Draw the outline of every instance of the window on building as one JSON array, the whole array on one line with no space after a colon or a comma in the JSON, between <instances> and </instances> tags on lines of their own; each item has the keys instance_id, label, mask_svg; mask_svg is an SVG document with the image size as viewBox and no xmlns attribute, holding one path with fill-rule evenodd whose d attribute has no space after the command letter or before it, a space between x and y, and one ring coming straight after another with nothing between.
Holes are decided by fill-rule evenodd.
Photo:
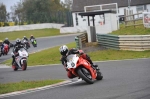
<instances>
[{"instance_id":1,"label":"window on building","mask_svg":"<svg viewBox=\"0 0 150 99\"><path fill-rule=\"evenodd\" d=\"M138 13L145 11L144 10L144 6L137 6L136 9Z\"/></svg>"},{"instance_id":2,"label":"window on building","mask_svg":"<svg viewBox=\"0 0 150 99\"><path fill-rule=\"evenodd\" d=\"M78 14L77 13L75 14L76 26L78 26L78 16L77 18Z\"/></svg>"},{"instance_id":3,"label":"window on building","mask_svg":"<svg viewBox=\"0 0 150 99\"><path fill-rule=\"evenodd\" d=\"M147 6L145 4L144 6L144 10L147 10Z\"/></svg>"}]
</instances>

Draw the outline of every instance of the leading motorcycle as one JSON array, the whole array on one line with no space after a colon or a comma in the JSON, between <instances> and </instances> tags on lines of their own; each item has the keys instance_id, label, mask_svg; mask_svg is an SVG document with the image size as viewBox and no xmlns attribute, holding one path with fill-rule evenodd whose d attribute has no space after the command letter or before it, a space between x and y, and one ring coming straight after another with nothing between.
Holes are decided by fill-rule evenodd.
<instances>
[{"instance_id":1,"label":"leading motorcycle","mask_svg":"<svg viewBox=\"0 0 150 99\"><path fill-rule=\"evenodd\" d=\"M93 84L94 82L94 80L102 80L103 78L103 76L99 69L94 68L93 68L89 62L76 54L70 54L72 55L68 55L67 58L67 69L72 72L72 74L76 76L77 77L81 78L86 82L90 84ZM98 66L96 67L98 68Z\"/></svg>"},{"instance_id":2,"label":"leading motorcycle","mask_svg":"<svg viewBox=\"0 0 150 99\"><path fill-rule=\"evenodd\" d=\"M19 69L26 70L27 69L27 65L28 53L25 48L20 48L18 52L19 55L15 57L15 61L12 66L12 68L15 70L13 71L17 71ZM10 53L13 55L14 55L14 52Z\"/></svg>"}]
</instances>

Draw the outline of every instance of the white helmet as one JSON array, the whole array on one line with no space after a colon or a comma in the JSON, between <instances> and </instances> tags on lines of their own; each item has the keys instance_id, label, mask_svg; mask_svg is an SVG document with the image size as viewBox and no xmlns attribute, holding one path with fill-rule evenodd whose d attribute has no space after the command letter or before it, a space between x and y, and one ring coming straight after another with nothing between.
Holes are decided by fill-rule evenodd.
<instances>
[{"instance_id":1,"label":"white helmet","mask_svg":"<svg viewBox=\"0 0 150 99\"><path fill-rule=\"evenodd\" d=\"M5 40L8 40L8 38L5 38Z\"/></svg>"},{"instance_id":2,"label":"white helmet","mask_svg":"<svg viewBox=\"0 0 150 99\"><path fill-rule=\"evenodd\" d=\"M59 50L61 54L62 55L66 55L68 51L68 47L65 45L64 45L60 47Z\"/></svg>"}]
</instances>

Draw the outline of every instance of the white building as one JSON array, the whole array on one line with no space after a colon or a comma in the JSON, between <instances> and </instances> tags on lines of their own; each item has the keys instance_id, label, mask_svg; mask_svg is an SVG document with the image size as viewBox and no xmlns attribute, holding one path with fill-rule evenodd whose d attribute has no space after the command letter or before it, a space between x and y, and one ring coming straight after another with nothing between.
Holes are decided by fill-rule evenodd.
<instances>
[{"instance_id":1,"label":"white building","mask_svg":"<svg viewBox=\"0 0 150 99\"><path fill-rule=\"evenodd\" d=\"M133 14L135 13L144 12L142 11L146 10L150 11L150 0L73 0L72 13L73 19L73 23L74 27L79 26L79 27L83 27L83 28L88 25L87 22L87 17L83 16L85 17L83 17L79 15L78 14L78 13L83 12L84 12L84 6L99 5L113 3L117 3L118 5L119 11L118 9L119 14L118 12L119 16L125 15L124 14L124 9L131 10L133 10ZM98 15L96 16L95 17L95 26L103 24L101 22L103 21L103 17L102 15ZM92 25L92 17L89 19L91 20L90 22ZM134 16L138 18L140 16Z\"/></svg>"}]
</instances>

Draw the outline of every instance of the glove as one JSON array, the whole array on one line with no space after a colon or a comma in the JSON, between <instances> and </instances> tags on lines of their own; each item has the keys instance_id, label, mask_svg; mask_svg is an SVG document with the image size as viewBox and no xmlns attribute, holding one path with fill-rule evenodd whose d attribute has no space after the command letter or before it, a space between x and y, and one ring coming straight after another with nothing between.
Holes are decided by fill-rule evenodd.
<instances>
[{"instance_id":1,"label":"glove","mask_svg":"<svg viewBox=\"0 0 150 99\"><path fill-rule=\"evenodd\" d=\"M79 54L81 55L85 53L84 52L83 50L79 50Z\"/></svg>"}]
</instances>

